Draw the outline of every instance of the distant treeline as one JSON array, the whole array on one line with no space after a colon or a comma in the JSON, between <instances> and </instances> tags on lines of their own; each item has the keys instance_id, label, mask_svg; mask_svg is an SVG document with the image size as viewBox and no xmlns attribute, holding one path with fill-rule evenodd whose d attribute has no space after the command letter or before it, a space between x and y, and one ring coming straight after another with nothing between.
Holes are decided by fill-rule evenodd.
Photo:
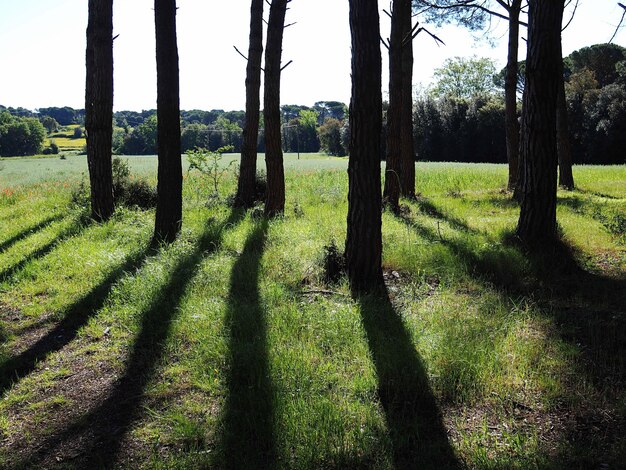
<instances>
[{"instance_id":1,"label":"distant treeline","mask_svg":"<svg viewBox=\"0 0 626 470\"><path fill-rule=\"evenodd\" d=\"M345 155L346 151L340 140L340 134L347 117L347 106L343 103L335 101L319 101L311 107L296 105L285 105L281 107L284 126L283 138L284 150L288 152L318 152L322 150L333 155ZM197 110L181 110L182 152L199 147L214 150L226 146L232 146L235 152L240 152L245 115L244 111L228 111L217 109L209 111ZM156 109L140 111L119 111L114 113L113 124L114 128L113 143L113 153L128 155L148 155L156 153ZM55 107L43 108L33 111L23 108L7 108L0 105L0 113L8 114L18 119L39 119L50 133L57 127L75 124L84 125L84 110L67 107ZM264 126L261 118L258 143L260 152L264 152Z\"/></svg>"},{"instance_id":2,"label":"distant treeline","mask_svg":"<svg viewBox=\"0 0 626 470\"><path fill-rule=\"evenodd\" d=\"M575 51L564 59L565 69L564 75L570 134L574 163L613 164L626 164L626 49L612 44L598 44ZM414 103L415 159L425 161L445 161L506 163L504 118L503 81L504 72L486 78L491 87L479 93L463 96L447 93L444 86L419 94ZM319 101L312 106L286 105L281 107L283 122L283 149L288 152L325 152L331 155L347 155L349 138L348 111L346 104L335 101ZM200 147L212 150L231 144L235 152L240 152L245 115L244 111L190 110L181 112L182 136L182 151ZM50 133L56 125L83 124L85 110L68 108L41 108L35 112L20 108L5 108L0 105L0 115L6 115L0 122L0 155L7 155L6 150L14 152L16 147L6 140L11 136L31 135L40 138L41 132L32 119L37 118ZM156 110L138 111L119 111L114 114L113 151L118 154L139 155L156 154ZM31 142L19 150L21 155L41 151L41 144ZM259 151L264 152L264 125L261 117L258 145ZM520 97L524 86L524 63L521 62L518 83ZM20 129L9 130L10 125ZM380 153L384 159L384 146Z\"/></svg>"}]
</instances>

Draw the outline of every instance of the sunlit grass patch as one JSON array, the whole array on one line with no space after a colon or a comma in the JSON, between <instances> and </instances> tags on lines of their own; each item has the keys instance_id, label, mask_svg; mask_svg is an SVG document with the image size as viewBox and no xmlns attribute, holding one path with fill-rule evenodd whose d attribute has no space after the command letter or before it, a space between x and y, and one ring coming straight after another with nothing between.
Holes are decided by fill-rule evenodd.
<instances>
[{"instance_id":1,"label":"sunlit grass patch","mask_svg":"<svg viewBox=\"0 0 626 470\"><path fill-rule=\"evenodd\" d=\"M71 190L80 178L80 156L46 161L48 170L70 163L75 179L26 182L14 187L17 201L0 203L0 272L8 273L0 281L0 364L4 380L0 385L0 466L47 467L73 455L70 465L163 468L221 468L229 466L308 469L319 468L561 468L581 463L618 465L624 455L624 440L619 437L624 425L624 312L619 302L624 271L624 244L608 226L626 197L610 169L577 167L582 191L559 191L559 225L579 269L568 259L555 260L553 273L516 243L513 235L519 208L504 189L507 168L497 165L417 164L417 199L404 201L401 216L383 212L383 261L389 298L351 299L345 276L331 282L323 276L325 249L332 241L341 252L346 237L347 185L344 160L304 156L288 160L286 215L268 221L260 217L258 208L243 212L227 206L237 184L232 171L220 184L217 198L199 175L185 173L183 231L173 245L149 248L155 212L123 208L107 224L86 223L86 209L70 205ZM131 170L154 181L155 157L128 157Z\"/></svg>"}]
</instances>

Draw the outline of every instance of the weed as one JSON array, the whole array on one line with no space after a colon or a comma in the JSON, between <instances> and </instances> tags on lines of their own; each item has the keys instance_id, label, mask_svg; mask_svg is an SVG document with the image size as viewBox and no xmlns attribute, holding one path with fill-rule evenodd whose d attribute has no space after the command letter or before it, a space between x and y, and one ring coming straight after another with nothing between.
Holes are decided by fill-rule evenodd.
<instances>
[{"instance_id":1,"label":"weed","mask_svg":"<svg viewBox=\"0 0 626 470\"><path fill-rule=\"evenodd\" d=\"M225 166L221 164L222 156L225 152L232 151L232 146L219 147L216 151L212 151L202 148L196 148L193 150L188 150L186 153L189 163L189 167L188 171L197 170L203 175L209 179L213 187L213 193L209 196L215 199L219 199L219 184L222 179L229 171L234 162L231 162Z\"/></svg>"},{"instance_id":2,"label":"weed","mask_svg":"<svg viewBox=\"0 0 626 470\"><path fill-rule=\"evenodd\" d=\"M346 266L344 255L338 247L336 241L333 239L330 244L323 247L323 270L325 282L334 284L338 282L345 272Z\"/></svg>"}]
</instances>

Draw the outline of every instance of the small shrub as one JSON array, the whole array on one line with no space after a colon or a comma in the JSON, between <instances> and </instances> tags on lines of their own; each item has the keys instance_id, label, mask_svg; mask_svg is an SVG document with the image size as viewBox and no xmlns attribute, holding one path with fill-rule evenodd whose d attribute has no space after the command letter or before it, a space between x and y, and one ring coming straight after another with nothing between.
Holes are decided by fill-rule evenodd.
<instances>
[{"instance_id":1,"label":"small shrub","mask_svg":"<svg viewBox=\"0 0 626 470\"><path fill-rule=\"evenodd\" d=\"M125 190L123 199L116 201L116 203L129 207L133 206L145 210L156 207L157 201L157 191L155 187L149 184L149 182L143 179L130 180Z\"/></svg>"},{"instance_id":2,"label":"small shrub","mask_svg":"<svg viewBox=\"0 0 626 470\"><path fill-rule=\"evenodd\" d=\"M71 193L71 205L81 208L88 208L90 205L90 190L89 185L85 177L83 177L80 182L78 186L73 189Z\"/></svg>"},{"instance_id":3,"label":"small shrub","mask_svg":"<svg viewBox=\"0 0 626 470\"><path fill-rule=\"evenodd\" d=\"M295 202L294 205L293 209L294 215L297 218L303 218L305 214L304 215L304 211L301 205L297 202Z\"/></svg>"},{"instance_id":4,"label":"small shrub","mask_svg":"<svg viewBox=\"0 0 626 470\"><path fill-rule=\"evenodd\" d=\"M219 198L219 183L229 170L231 166L235 163L234 161L223 167L221 163L222 154L233 150L233 146L219 147L216 151L211 151L204 148L197 147L193 150L189 150L185 153L189 161L189 172L193 170L198 170L212 182L213 190L212 198Z\"/></svg>"},{"instance_id":5,"label":"small shrub","mask_svg":"<svg viewBox=\"0 0 626 470\"><path fill-rule=\"evenodd\" d=\"M324 252L323 257L323 274L325 282L333 284L339 281L346 270L346 263L343 254L337 246L335 240L331 240L330 244L323 247Z\"/></svg>"},{"instance_id":6,"label":"small shrub","mask_svg":"<svg viewBox=\"0 0 626 470\"><path fill-rule=\"evenodd\" d=\"M127 161L115 157L112 162L113 188L114 201L116 206L136 207L146 210L156 207L157 197L157 190L145 180L141 179L132 179ZM71 198L71 203L76 206L86 208L90 207L90 188L87 179L83 178L77 187L72 191Z\"/></svg>"},{"instance_id":7,"label":"small shrub","mask_svg":"<svg viewBox=\"0 0 626 470\"><path fill-rule=\"evenodd\" d=\"M83 129L80 127L75 127L73 133L73 138L77 139L83 137Z\"/></svg>"},{"instance_id":8,"label":"small shrub","mask_svg":"<svg viewBox=\"0 0 626 470\"><path fill-rule=\"evenodd\" d=\"M114 193L116 188L120 191L130 180L130 169L127 161L117 157L112 159L112 170Z\"/></svg>"},{"instance_id":9,"label":"small shrub","mask_svg":"<svg viewBox=\"0 0 626 470\"><path fill-rule=\"evenodd\" d=\"M146 210L156 206L157 198L157 190L145 180L141 179L132 179L130 173L130 169L128 165L128 161L115 156L112 162L113 185L113 189L115 204L130 207L137 207Z\"/></svg>"},{"instance_id":10,"label":"small shrub","mask_svg":"<svg viewBox=\"0 0 626 470\"><path fill-rule=\"evenodd\" d=\"M59 153L59 148L55 141L53 139L50 143L49 147L45 148L42 153L45 155L55 155Z\"/></svg>"}]
</instances>

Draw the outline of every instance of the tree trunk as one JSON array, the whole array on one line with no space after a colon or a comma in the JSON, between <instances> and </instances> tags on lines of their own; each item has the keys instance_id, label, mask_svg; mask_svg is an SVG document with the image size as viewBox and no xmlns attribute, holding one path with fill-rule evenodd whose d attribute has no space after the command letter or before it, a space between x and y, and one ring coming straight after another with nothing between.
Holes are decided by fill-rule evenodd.
<instances>
[{"instance_id":1,"label":"tree trunk","mask_svg":"<svg viewBox=\"0 0 626 470\"><path fill-rule=\"evenodd\" d=\"M559 185L564 188L570 191L574 189L574 182L572 168L572 155L568 121L567 108L564 79L563 74L563 62L561 58L561 79L559 83L557 110L557 146L559 173Z\"/></svg>"},{"instance_id":2,"label":"tree trunk","mask_svg":"<svg viewBox=\"0 0 626 470\"><path fill-rule=\"evenodd\" d=\"M382 258L382 232L381 209L382 203L380 177L380 159L379 155L382 121L381 70L381 61L378 4L369 0L349 0L352 53L352 93L349 117L351 131L350 142L350 154L348 170L349 182L347 228L347 235L345 253L351 290L354 296L372 291L384 285L381 266Z\"/></svg>"},{"instance_id":3,"label":"tree trunk","mask_svg":"<svg viewBox=\"0 0 626 470\"><path fill-rule=\"evenodd\" d=\"M246 107L239 178L235 204L241 207L250 207L254 204L255 193L258 136L260 113L260 100L261 68L263 49L263 8L264 0L251 0L251 13L248 58L246 73Z\"/></svg>"},{"instance_id":4,"label":"tree trunk","mask_svg":"<svg viewBox=\"0 0 626 470\"><path fill-rule=\"evenodd\" d=\"M86 57L85 127L87 132L87 154L91 192L91 208L92 218L97 221L105 221L110 218L114 210L112 175L112 129L113 107L113 26L112 16L113 10L113 0L89 0Z\"/></svg>"},{"instance_id":5,"label":"tree trunk","mask_svg":"<svg viewBox=\"0 0 626 470\"><path fill-rule=\"evenodd\" d=\"M402 109L401 132L401 143L402 147L401 154L401 196L412 198L415 196L415 155L413 133L413 86L412 88L414 59L413 54L412 21L412 4L411 0L401 0L400 5L403 41L402 52Z\"/></svg>"},{"instance_id":6,"label":"tree trunk","mask_svg":"<svg viewBox=\"0 0 626 470\"><path fill-rule=\"evenodd\" d=\"M522 173L521 190L521 208L517 231L519 238L529 246L537 248L542 244L549 243L556 239L556 202L557 174L556 112L559 84L562 80L560 47L561 35L561 24L565 0L530 0L529 5L529 30L521 144Z\"/></svg>"},{"instance_id":7,"label":"tree trunk","mask_svg":"<svg viewBox=\"0 0 626 470\"><path fill-rule=\"evenodd\" d=\"M176 28L176 0L155 0L156 51L157 69L157 136L158 158L158 192L154 238L155 242L172 242L180 231L182 223L182 177L179 91L179 73Z\"/></svg>"},{"instance_id":8,"label":"tree trunk","mask_svg":"<svg viewBox=\"0 0 626 470\"><path fill-rule=\"evenodd\" d=\"M389 106L387 112L387 135L384 195L384 201L392 210L397 211L399 207L399 200L402 180L401 176L402 168L401 162L402 150L402 133L403 129L402 124L403 111L402 107L403 91L403 53L402 49L403 35L402 12L401 2L406 4L405 0L394 0L391 21L391 30L389 44Z\"/></svg>"},{"instance_id":9,"label":"tree trunk","mask_svg":"<svg viewBox=\"0 0 626 470\"><path fill-rule=\"evenodd\" d=\"M280 101L281 60L284 23L288 0L272 0L268 24L267 40L265 57L264 109L266 154L265 154L267 173L267 193L265 207L265 215L271 217L284 213L285 197L285 186L281 134Z\"/></svg>"},{"instance_id":10,"label":"tree trunk","mask_svg":"<svg viewBox=\"0 0 626 470\"><path fill-rule=\"evenodd\" d=\"M505 117L506 139L507 157L509 169L508 190L513 191L516 187L518 183L519 171L519 158L520 128L517 115L517 91L518 69L519 27L519 19L522 0L513 0L508 10L509 20L509 33L507 63L505 78Z\"/></svg>"}]
</instances>

